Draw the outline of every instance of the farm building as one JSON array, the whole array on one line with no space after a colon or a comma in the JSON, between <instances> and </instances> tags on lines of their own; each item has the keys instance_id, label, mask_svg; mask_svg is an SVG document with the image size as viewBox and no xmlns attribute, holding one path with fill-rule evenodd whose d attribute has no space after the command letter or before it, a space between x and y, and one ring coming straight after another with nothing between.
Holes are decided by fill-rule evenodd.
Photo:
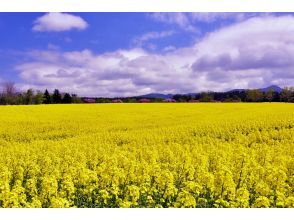
<instances>
[{"instance_id":1,"label":"farm building","mask_svg":"<svg viewBox=\"0 0 294 220\"><path fill-rule=\"evenodd\" d=\"M93 98L84 98L82 99L84 103L96 103L96 100Z\"/></svg>"}]
</instances>

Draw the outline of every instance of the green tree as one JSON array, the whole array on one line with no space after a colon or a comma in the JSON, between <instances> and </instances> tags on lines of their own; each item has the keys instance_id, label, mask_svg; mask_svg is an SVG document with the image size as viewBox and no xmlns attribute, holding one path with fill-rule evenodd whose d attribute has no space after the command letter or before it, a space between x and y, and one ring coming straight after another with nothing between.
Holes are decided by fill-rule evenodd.
<instances>
[{"instance_id":1,"label":"green tree","mask_svg":"<svg viewBox=\"0 0 294 220\"><path fill-rule=\"evenodd\" d=\"M81 98L76 95L77 94L73 94L71 95L72 103L82 103L82 102Z\"/></svg>"},{"instance_id":2,"label":"green tree","mask_svg":"<svg viewBox=\"0 0 294 220\"><path fill-rule=\"evenodd\" d=\"M280 101L286 102L290 102L293 98L294 92L294 87L287 87L283 88L283 89L280 95Z\"/></svg>"},{"instance_id":3,"label":"green tree","mask_svg":"<svg viewBox=\"0 0 294 220\"><path fill-rule=\"evenodd\" d=\"M51 104L52 103L50 94L46 88L44 95L43 96L44 101L42 102L46 104Z\"/></svg>"},{"instance_id":4,"label":"green tree","mask_svg":"<svg viewBox=\"0 0 294 220\"><path fill-rule=\"evenodd\" d=\"M265 97L266 101L271 102L272 101L274 96L274 93L273 89L269 89L265 94Z\"/></svg>"},{"instance_id":5,"label":"green tree","mask_svg":"<svg viewBox=\"0 0 294 220\"><path fill-rule=\"evenodd\" d=\"M202 102L212 102L213 100L213 95L207 92L202 92L200 95L200 99L198 99Z\"/></svg>"},{"instance_id":6,"label":"green tree","mask_svg":"<svg viewBox=\"0 0 294 220\"><path fill-rule=\"evenodd\" d=\"M62 101L61 95L58 89L55 89L52 96L52 102L56 104L63 102Z\"/></svg>"},{"instance_id":7,"label":"green tree","mask_svg":"<svg viewBox=\"0 0 294 220\"><path fill-rule=\"evenodd\" d=\"M42 92L38 90L35 95L33 100L34 104L42 104L44 101L44 97Z\"/></svg>"},{"instance_id":8,"label":"green tree","mask_svg":"<svg viewBox=\"0 0 294 220\"><path fill-rule=\"evenodd\" d=\"M15 98L15 104L20 105L27 103L25 101L25 97L23 93L18 93L16 97Z\"/></svg>"},{"instance_id":9,"label":"green tree","mask_svg":"<svg viewBox=\"0 0 294 220\"><path fill-rule=\"evenodd\" d=\"M63 98L62 101L64 103L72 103L72 98L70 94L69 93L65 93Z\"/></svg>"},{"instance_id":10,"label":"green tree","mask_svg":"<svg viewBox=\"0 0 294 220\"><path fill-rule=\"evenodd\" d=\"M25 91L24 97L25 95L25 104L29 105L32 104L33 104L33 99L34 93L32 89L28 89L26 93Z\"/></svg>"},{"instance_id":11,"label":"green tree","mask_svg":"<svg viewBox=\"0 0 294 220\"><path fill-rule=\"evenodd\" d=\"M259 102L263 100L263 94L260 90L256 89L252 90L247 90L246 93L246 101L253 102Z\"/></svg>"}]
</instances>

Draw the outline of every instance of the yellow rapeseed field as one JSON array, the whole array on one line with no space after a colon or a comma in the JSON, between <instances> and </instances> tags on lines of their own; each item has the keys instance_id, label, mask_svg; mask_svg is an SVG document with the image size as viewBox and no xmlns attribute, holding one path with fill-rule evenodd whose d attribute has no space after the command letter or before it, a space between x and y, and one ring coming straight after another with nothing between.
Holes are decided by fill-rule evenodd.
<instances>
[{"instance_id":1,"label":"yellow rapeseed field","mask_svg":"<svg viewBox=\"0 0 294 220\"><path fill-rule=\"evenodd\" d=\"M6 207L294 207L294 104L272 103L247 104L243 103L228 104L214 103L189 103L184 104L102 104L15 106L0 106L0 207Z\"/></svg>"}]
</instances>

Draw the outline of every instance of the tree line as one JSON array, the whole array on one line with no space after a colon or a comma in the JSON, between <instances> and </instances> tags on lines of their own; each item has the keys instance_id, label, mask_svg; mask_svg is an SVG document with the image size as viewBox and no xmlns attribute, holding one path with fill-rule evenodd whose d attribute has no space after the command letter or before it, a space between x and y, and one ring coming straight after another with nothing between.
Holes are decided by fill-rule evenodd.
<instances>
[{"instance_id":1,"label":"tree line","mask_svg":"<svg viewBox=\"0 0 294 220\"><path fill-rule=\"evenodd\" d=\"M269 91L264 92L259 89L244 90L240 90L224 92L203 92L198 94L190 95L176 95L172 97L178 102L188 102L192 101L209 102L217 101L222 102L294 102L294 87L286 87L280 92L275 91L271 89L267 90Z\"/></svg>"},{"instance_id":2,"label":"tree line","mask_svg":"<svg viewBox=\"0 0 294 220\"><path fill-rule=\"evenodd\" d=\"M34 91L33 89L29 89L26 91L22 92L18 92L14 84L9 82L3 84L3 90L0 94L0 104L3 105L21 105L42 104L52 104L73 103L80 103L82 102L81 98L76 95L77 94L62 93L57 89L54 90L53 93L49 93L47 89L43 92L39 90Z\"/></svg>"},{"instance_id":3,"label":"tree line","mask_svg":"<svg viewBox=\"0 0 294 220\"><path fill-rule=\"evenodd\" d=\"M75 94L66 93L62 93L56 88L51 94L47 89L44 91L29 89L23 92L18 92L14 84L14 83L3 83L3 90L0 94L0 105L20 105L43 104L54 104L85 103L89 103L89 99L93 103L111 103L115 99L119 99L125 103L133 103L140 102L141 97L132 97L110 98L101 97L97 98L92 98L80 97ZM171 98L176 102L294 102L294 87L285 87L280 93L271 89L264 92L258 89L244 90L236 90L225 92L204 92L186 95L178 94L175 95ZM152 102L160 103L161 102L166 102L166 99L160 98L147 98Z\"/></svg>"},{"instance_id":4,"label":"tree line","mask_svg":"<svg viewBox=\"0 0 294 220\"><path fill-rule=\"evenodd\" d=\"M179 94L173 95L171 99L177 102L294 102L294 87L286 87L280 92L274 91L272 88L264 92L259 89L243 90L236 90L225 92L204 92L192 94ZM134 103L139 102L142 97L126 97L114 98L120 100L125 103ZM114 99L108 98L104 98L95 98L96 103L110 103ZM146 98L153 102L158 103L162 102L166 102L166 99L162 98Z\"/></svg>"}]
</instances>

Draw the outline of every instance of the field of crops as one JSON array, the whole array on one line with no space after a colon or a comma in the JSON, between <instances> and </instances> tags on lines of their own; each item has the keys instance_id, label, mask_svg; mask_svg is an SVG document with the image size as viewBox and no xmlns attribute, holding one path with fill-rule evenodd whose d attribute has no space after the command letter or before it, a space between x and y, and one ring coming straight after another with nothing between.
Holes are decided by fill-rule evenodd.
<instances>
[{"instance_id":1,"label":"field of crops","mask_svg":"<svg viewBox=\"0 0 294 220\"><path fill-rule=\"evenodd\" d=\"M271 103L249 104L241 103L231 104L209 103L208 104L102 104L15 106L0 106L0 207L294 207L294 104Z\"/></svg>"}]
</instances>

